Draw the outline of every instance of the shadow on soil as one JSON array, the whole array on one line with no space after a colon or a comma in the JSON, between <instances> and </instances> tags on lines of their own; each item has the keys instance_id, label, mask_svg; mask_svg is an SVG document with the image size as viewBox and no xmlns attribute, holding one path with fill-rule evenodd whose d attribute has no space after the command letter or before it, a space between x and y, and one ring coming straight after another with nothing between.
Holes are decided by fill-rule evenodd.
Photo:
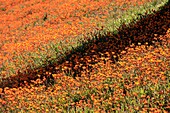
<instances>
[{"instance_id":1,"label":"shadow on soil","mask_svg":"<svg viewBox=\"0 0 170 113\"><path fill-rule=\"evenodd\" d=\"M138 45L138 43L145 44L146 42L150 45L154 45L153 41L154 42L159 42L161 45L161 41L158 37L161 35L165 35L168 28L170 28L170 7L169 2L164 6L162 7L160 11L156 12L153 14L142 16L142 14L138 22L132 23L128 26L124 25L120 26L118 34L108 33L103 37L101 36L96 36L94 40L89 41L88 43L84 43L82 47L80 47L74 48L74 51L70 54L68 54L66 58L64 58L59 62L55 64L49 64L48 66L40 68L33 70L27 70L28 74L22 73L18 73L18 76L5 79L0 83L0 88L4 88L7 87L11 88L16 87L20 87L24 86L24 80L31 84L31 80L35 80L38 78L37 75L40 75L40 79L46 78L45 84L48 86L48 85L53 84L55 83L54 79L52 75L53 74L64 72L67 75L74 77L81 77L82 72L87 72L86 75L89 76L93 68L93 65L97 63L102 60L103 60L105 63L107 58L111 60L113 64L114 63L117 62L120 56L121 51L126 51L126 48L130 46L131 44Z\"/></svg>"}]
</instances>

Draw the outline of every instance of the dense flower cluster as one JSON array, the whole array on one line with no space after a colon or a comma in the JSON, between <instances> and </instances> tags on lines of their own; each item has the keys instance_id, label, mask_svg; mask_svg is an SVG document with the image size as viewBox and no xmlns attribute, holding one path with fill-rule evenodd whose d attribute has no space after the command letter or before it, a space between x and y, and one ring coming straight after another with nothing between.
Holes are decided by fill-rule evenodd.
<instances>
[{"instance_id":1,"label":"dense flower cluster","mask_svg":"<svg viewBox=\"0 0 170 113\"><path fill-rule=\"evenodd\" d=\"M169 4L159 11L149 15L142 17L134 23L127 25L123 24L119 29L118 33L116 34L109 32L103 37L97 34L95 39L83 46L84 48L71 54L60 64L56 64L45 67L41 67L31 71L28 75L19 73L19 78L8 80L0 84L0 112L83 112L147 112L168 113L170 110L170 52L170 17ZM7 14L3 11L11 11L10 8L15 6L17 12L17 8L32 7L38 9L33 11L41 10L42 9L37 7L43 7L46 12L47 8L51 13L44 13L40 20L34 25L30 24L26 29L21 27L7 33L8 28L1 32L6 32L7 36L13 36L14 40L14 43L20 44L18 52L25 47L26 42L28 41L28 46L33 42L36 47L40 43L55 40L53 36L56 38L63 38L69 34L73 38L80 33L85 33L87 28L89 30L97 27L87 19L93 19L93 14L98 8L103 7L102 9L103 13L108 12L103 10L111 1L106 1L106 2L91 0L91 4L89 4L84 1L70 1L68 2L59 0L53 1L43 0L39 1L31 1L23 2L22 0L13 2L12 0L7 4L0 5L1 10L2 10L1 14ZM55 16L60 16L59 20L52 19L53 12L66 7L70 15L61 10L61 14ZM6 51L7 53L14 50L10 48L10 44L6 39L2 39L2 42L5 42L1 49ZM75 24L77 20L88 23L79 25ZM118 0L116 5L123 6L123 3ZM59 9L53 7L54 3L58 3ZM32 15L30 18L27 14L30 23L34 19ZM126 3L127 4L135 5L133 0ZM47 7L47 2L51 3L49 10ZM53 24L49 22L60 22L60 24ZM31 76L38 77L32 81ZM17 6L18 3L24 3L24 5ZM41 20L43 23L42 27L39 26ZM21 29L21 32L17 32L17 29ZM75 14L74 16L70 18L71 14ZM15 35L12 35L12 33L19 33ZM47 37L46 32L50 32ZM84 5L75 5L79 3ZM77 19L76 21L69 19ZM30 37L26 37L30 33ZM23 37L16 40L20 36ZM74 9L68 6L73 6ZM29 52L32 49L29 47ZM104 14L97 14L100 16ZM37 39L43 40L41 42ZM92 17L86 17L87 15ZM96 15L94 18L98 18ZM2 37L5 34L1 34ZM84 11L89 11L88 13Z\"/></svg>"},{"instance_id":2,"label":"dense flower cluster","mask_svg":"<svg viewBox=\"0 0 170 113\"><path fill-rule=\"evenodd\" d=\"M93 0L66 0L68 1L62 0L36 0L38 1L31 0L27 1L23 0L14 0L16 1L11 0L5 1L1 0L0 9L0 15L3 15L0 19L0 35L1 39L0 46L0 64L5 66L6 70L12 70L17 71L16 67L23 68L25 63L22 62L21 59L15 59L15 56L19 56L28 52L32 51L37 52L37 48L55 40L62 40L69 37L73 38L81 34L85 34L90 31L98 27L98 22L102 23L105 19L110 11L114 11L114 7L117 6L122 9L127 8L131 6L136 5L137 2L131 1L127 1L127 3L123 1L116 1L104 0L106 1L100 0L99 1ZM137 5L141 5L148 0L144 0L144 1ZM29 59L30 56L24 56L24 59ZM14 61L14 65L10 64Z\"/></svg>"},{"instance_id":3,"label":"dense flower cluster","mask_svg":"<svg viewBox=\"0 0 170 113\"><path fill-rule=\"evenodd\" d=\"M10 88L6 87L4 91L0 91L1 98L0 100L1 112L6 111L14 110L17 112L21 111L24 112L28 111L31 112L52 112L56 111L61 112L65 111L80 112L86 111L97 112L107 112L115 111L126 112L124 111L132 112L139 111L148 112L146 111L155 112L159 112L163 111L166 113L169 109L170 105L170 101L169 74L169 65L170 57L168 53L169 52L170 36L169 34L170 28L165 36L160 36L164 41L162 42L163 46L157 45L159 47L150 46L149 47L147 43L144 45L134 47L134 44L127 48L127 51L121 51L121 57L117 63L113 64L111 60L106 57L104 59L108 61L101 60L93 66L96 68L91 72L90 77L86 75L86 71L82 72L81 77L76 77L64 76L64 73L57 74L53 73L55 84L48 87L45 85L40 85L46 78L42 80L38 79L31 85L25 82L24 87L16 88ZM36 87L35 84L40 84Z\"/></svg>"}]
</instances>

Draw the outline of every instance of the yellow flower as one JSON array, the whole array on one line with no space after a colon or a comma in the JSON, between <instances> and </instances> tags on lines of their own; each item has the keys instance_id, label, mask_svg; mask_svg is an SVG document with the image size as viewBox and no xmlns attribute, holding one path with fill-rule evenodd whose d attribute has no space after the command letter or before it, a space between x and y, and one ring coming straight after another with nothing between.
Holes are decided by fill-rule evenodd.
<instances>
[{"instance_id":1,"label":"yellow flower","mask_svg":"<svg viewBox=\"0 0 170 113\"><path fill-rule=\"evenodd\" d=\"M138 81L134 83L137 85L139 85L141 83Z\"/></svg>"}]
</instances>

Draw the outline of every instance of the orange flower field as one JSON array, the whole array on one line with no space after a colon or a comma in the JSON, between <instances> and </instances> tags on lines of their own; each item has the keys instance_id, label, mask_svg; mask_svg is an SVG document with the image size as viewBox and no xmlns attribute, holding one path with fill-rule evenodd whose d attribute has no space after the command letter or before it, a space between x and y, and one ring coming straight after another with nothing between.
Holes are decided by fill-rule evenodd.
<instances>
[{"instance_id":1,"label":"orange flower field","mask_svg":"<svg viewBox=\"0 0 170 113\"><path fill-rule=\"evenodd\" d=\"M79 0L81 1L73 0L69 1L59 0L58 1L54 0L53 1L49 0L38 0L36 1L32 0L26 1L16 0L15 2L12 0L5 1L1 0L0 8L1 8L0 14L4 16L0 20L0 35L1 39L0 48L0 64L7 66L5 71L12 68L16 71L17 70L15 66L19 66L16 64L8 66L10 62L19 62L14 60L16 55L17 56L24 53L23 52L27 53L29 51L37 51L36 47L37 48L52 41L61 40L71 37L73 38L81 34L85 34L85 33L98 28L98 22L102 23L107 16L109 10L113 10L114 6L118 6L120 7L125 4L127 4L126 8L122 8L122 10L127 10L128 6L132 6L138 4L142 4L149 0L140 1L139 3L134 1L128 1L124 2L119 0L113 2L109 0L104 1L100 0L99 1L87 0ZM18 68L24 67L23 63L20 61L19 65L23 65ZM23 57L31 57L26 55Z\"/></svg>"},{"instance_id":2,"label":"orange flower field","mask_svg":"<svg viewBox=\"0 0 170 113\"><path fill-rule=\"evenodd\" d=\"M50 113L56 112L67 113L110 113L115 112L126 113L143 113L147 112L152 113L170 113L170 20L170 6L169 1L165 0L74 0L0 0L0 91L0 112L5 113L11 112Z\"/></svg>"}]
</instances>

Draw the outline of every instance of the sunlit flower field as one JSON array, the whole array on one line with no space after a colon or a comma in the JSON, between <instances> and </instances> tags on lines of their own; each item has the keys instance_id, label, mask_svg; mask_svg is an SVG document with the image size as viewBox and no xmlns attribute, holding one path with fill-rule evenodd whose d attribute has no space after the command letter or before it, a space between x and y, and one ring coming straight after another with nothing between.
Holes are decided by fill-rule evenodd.
<instances>
[{"instance_id":1,"label":"sunlit flower field","mask_svg":"<svg viewBox=\"0 0 170 113\"><path fill-rule=\"evenodd\" d=\"M110 113L114 112L127 113L170 113L170 20L170 5L168 0L77 0L0 0L0 91L0 112L5 113L11 112L22 113L28 112L33 113L61 113Z\"/></svg>"}]
</instances>

